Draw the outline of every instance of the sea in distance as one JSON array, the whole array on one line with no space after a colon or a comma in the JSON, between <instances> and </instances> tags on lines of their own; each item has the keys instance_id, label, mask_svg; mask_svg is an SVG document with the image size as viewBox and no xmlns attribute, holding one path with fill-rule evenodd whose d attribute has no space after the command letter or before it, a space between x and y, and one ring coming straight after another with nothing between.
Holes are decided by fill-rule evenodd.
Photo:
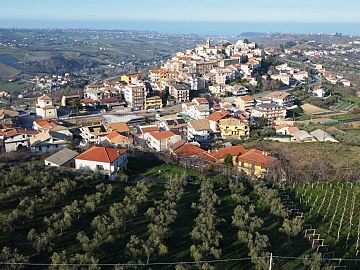
<instances>
[{"instance_id":1,"label":"sea in distance","mask_svg":"<svg viewBox=\"0 0 360 270\"><path fill-rule=\"evenodd\" d=\"M71 29L81 28L101 30L129 30L152 31L175 34L189 34L212 35L238 35L245 32L280 33L306 34L311 33L315 34L322 33L330 34L341 33L344 35L349 35L356 36L360 35L360 23L330 23L308 22L213 22L205 22L189 21L185 22L179 21L47 21L27 20L5 21L0 19L0 28L48 28Z\"/></svg>"}]
</instances>

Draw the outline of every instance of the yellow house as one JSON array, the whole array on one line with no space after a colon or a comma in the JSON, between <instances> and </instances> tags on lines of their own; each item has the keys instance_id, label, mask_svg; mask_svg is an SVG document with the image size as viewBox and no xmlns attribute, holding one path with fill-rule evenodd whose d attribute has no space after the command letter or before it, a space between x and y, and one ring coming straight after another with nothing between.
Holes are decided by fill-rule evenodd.
<instances>
[{"instance_id":1,"label":"yellow house","mask_svg":"<svg viewBox=\"0 0 360 270\"><path fill-rule=\"evenodd\" d=\"M233 118L226 118L228 119L223 119L219 121L219 127L221 132L221 136L223 139L232 138L236 138L240 139L245 137L245 138L249 137L249 135L250 129L248 124L239 119Z\"/></svg>"},{"instance_id":2,"label":"yellow house","mask_svg":"<svg viewBox=\"0 0 360 270\"><path fill-rule=\"evenodd\" d=\"M276 167L280 163L278 159L274 157L269 156L269 154L265 152L256 149L252 149L247 152L240 156L239 155L238 162L238 166L240 170L249 175L252 177L257 177L257 178L266 176L267 172L268 174L269 169Z\"/></svg>"},{"instance_id":3,"label":"yellow house","mask_svg":"<svg viewBox=\"0 0 360 270\"><path fill-rule=\"evenodd\" d=\"M146 98L145 104L145 108L146 110L151 109L161 109L163 107L162 100L159 96L152 96L154 97L150 97Z\"/></svg>"},{"instance_id":4,"label":"yellow house","mask_svg":"<svg viewBox=\"0 0 360 270\"><path fill-rule=\"evenodd\" d=\"M128 84L135 84L139 82L141 78L141 74L139 73L130 73L128 74L122 75L120 79L122 81L126 82Z\"/></svg>"}]
</instances>

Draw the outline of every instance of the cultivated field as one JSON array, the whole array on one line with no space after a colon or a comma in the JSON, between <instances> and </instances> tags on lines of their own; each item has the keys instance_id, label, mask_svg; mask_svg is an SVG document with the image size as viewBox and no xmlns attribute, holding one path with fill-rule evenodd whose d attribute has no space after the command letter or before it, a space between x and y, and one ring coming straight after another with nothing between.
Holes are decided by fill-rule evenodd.
<instances>
[{"instance_id":1,"label":"cultivated field","mask_svg":"<svg viewBox=\"0 0 360 270\"><path fill-rule=\"evenodd\" d=\"M244 179L230 181L225 177L218 175L203 175L178 167L131 159L128 172L129 178L127 183L108 182L93 174L76 175L73 171L44 169L42 164L34 161L26 163L18 168L3 167L1 172L0 191L0 238L1 248L6 246L11 249L3 249L0 255L3 261L62 264L67 263L90 264L82 269L100 269L100 264L111 264L110 270L117 264L142 264L137 269L212 269L268 269L270 252L274 257L274 269L308 269L309 265L319 264L315 251L304 237L300 224L286 209L277 190L261 185L254 185ZM352 205L352 194L349 193L347 205ZM354 228L357 227L358 215L354 215ZM58 266L52 266L51 269L71 269ZM308 255L313 256L312 261L304 258ZM349 223L344 221L343 227L349 227ZM354 234L350 242L353 248ZM115 269L124 269L118 265ZM133 265L125 269L134 269ZM335 221L333 227L337 228ZM345 188L342 194L346 194Z\"/></svg>"}]
</instances>

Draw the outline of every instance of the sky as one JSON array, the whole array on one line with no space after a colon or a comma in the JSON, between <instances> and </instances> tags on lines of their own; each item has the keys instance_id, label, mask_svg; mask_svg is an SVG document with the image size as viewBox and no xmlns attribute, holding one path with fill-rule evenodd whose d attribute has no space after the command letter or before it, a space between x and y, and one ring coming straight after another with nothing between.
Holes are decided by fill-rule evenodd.
<instances>
[{"instance_id":1,"label":"sky","mask_svg":"<svg viewBox=\"0 0 360 270\"><path fill-rule=\"evenodd\" d=\"M39 27L56 26L56 22L69 22L63 25L95 28L99 25L105 26L104 22L136 21L157 22L184 22L188 23L205 22L212 22L237 23L241 22L272 23L305 23L360 24L360 0L0 0L0 27L22 27L28 23Z\"/></svg>"}]
</instances>

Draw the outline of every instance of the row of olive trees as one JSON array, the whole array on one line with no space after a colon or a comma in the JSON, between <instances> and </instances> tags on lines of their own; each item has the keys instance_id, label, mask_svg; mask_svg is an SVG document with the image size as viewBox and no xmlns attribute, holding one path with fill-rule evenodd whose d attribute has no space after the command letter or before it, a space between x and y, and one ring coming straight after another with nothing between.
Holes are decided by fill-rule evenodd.
<instances>
[{"instance_id":1,"label":"row of olive trees","mask_svg":"<svg viewBox=\"0 0 360 270\"><path fill-rule=\"evenodd\" d=\"M56 171L48 171L44 170L42 163L36 162L29 162L19 166L15 166L8 170L3 170L0 172L2 176L1 178L0 185L5 191L0 194L0 201L4 202L8 200L17 200L25 195L30 191L35 189L52 186L61 179L69 176L66 172Z\"/></svg>"},{"instance_id":2,"label":"row of olive trees","mask_svg":"<svg viewBox=\"0 0 360 270\"><path fill-rule=\"evenodd\" d=\"M126 221L129 216L134 216L137 214L139 207L147 201L147 195L149 191L149 185L141 180L134 187L125 187L125 192L126 194L122 202L114 203L109 209L109 213L96 216L91 222L91 226L94 232L90 238L83 230L77 234L77 239L80 243L82 248L86 255L90 256L104 244L112 242L121 229L124 229L126 225Z\"/></svg>"},{"instance_id":3,"label":"row of olive trees","mask_svg":"<svg viewBox=\"0 0 360 270\"><path fill-rule=\"evenodd\" d=\"M20 201L16 208L11 211L7 213L0 213L0 230L4 232L15 231L17 223L24 222L26 218L32 218L36 212L41 211L50 207L54 205L59 201L63 199L67 194L77 186L76 182L65 178L62 182L57 182L54 186L50 187L43 187L41 190L41 196L28 197L28 196L20 200Z\"/></svg>"},{"instance_id":4,"label":"row of olive trees","mask_svg":"<svg viewBox=\"0 0 360 270\"><path fill-rule=\"evenodd\" d=\"M75 222L73 221L79 220L81 216L95 211L97 206L104 200L107 196L112 194L113 188L111 184L106 185L102 183L96 186L96 193L89 195L86 194L83 199L79 201L75 200L70 204L63 207L61 211L54 213L49 217L45 217L44 220L45 223L48 227L46 231L42 232L37 232L34 228L30 230L27 237L32 243L32 245L38 252L46 250L53 247L53 240L62 235L63 231L71 226Z\"/></svg>"},{"instance_id":5,"label":"row of olive trees","mask_svg":"<svg viewBox=\"0 0 360 270\"><path fill-rule=\"evenodd\" d=\"M18 184L30 184L37 185L39 181L39 176L41 178L45 178L46 175L49 179L51 176L51 174L43 169L44 165L39 162L28 162L21 164L21 166L13 166L7 169L3 168L1 170L1 174L2 176L0 182L0 187L2 188L13 185ZM45 179L41 182L46 182L47 179Z\"/></svg>"},{"instance_id":6,"label":"row of olive trees","mask_svg":"<svg viewBox=\"0 0 360 270\"><path fill-rule=\"evenodd\" d=\"M19 253L18 253L17 249L12 250L8 247L3 247L1 251L0 252L0 262L2 262L1 267L1 269L9 270L18 269L23 269L24 267L23 263L27 263L29 258L25 256Z\"/></svg>"},{"instance_id":7,"label":"row of olive trees","mask_svg":"<svg viewBox=\"0 0 360 270\"><path fill-rule=\"evenodd\" d=\"M67 270L71 269L84 270L98 270L102 269L99 265L99 260L92 255L87 253L85 254L80 254L78 253L74 255L70 255L64 250L61 252L54 252L52 256L51 257L51 265L49 266L49 270ZM72 266L69 264L76 264L76 266Z\"/></svg>"},{"instance_id":8,"label":"row of olive trees","mask_svg":"<svg viewBox=\"0 0 360 270\"><path fill-rule=\"evenodd\" d=\"M216 206L220 204L220 200L218 196L214 191L214 185L212 180L203 178L201 181L199 203L192 203L192 208L197 210L199 213L195 220L195 224L191 233L191 237L194 242L190 249L191 256L194 258L195 262L198 262L198 267L202 269L211 269L212 267L207 263L202 263L203 260L211 259L213 258L220 259L222 251L220 247L220 242L223 236L217 229L217 227L221 221L216 215Z\"/></svg>"},{"instance_id":9,"label":"row of olive trees","mask_svg":"<svg viewBox=\"0 0 360 270\"><path fill-rule=\"evenodd\" d=\"M250 203L249 198L246 194L246 186L247 182L240 178L240 181L229 181L229 187L231 194L231 198L238 204L234 211L232 219L232 225L236 227L238 231L238 238L239 242L247 246L249 250L249 255L253 264L254 264L256 269L267 269L268 265L267 258L269 256L267 249L269 246L269 240L267 236L262 234L258 232L263 225L263 220L256 215L255 210L255 206Z\"/></svg>"},{"instance_id":10,"label":"row of olive trees","mask_svg":"<svg viewBox=\"0 0 360 270\"><path fill-rule=\"evenodd\" d=\"M303 227L303 219L297 218L292 218L289 214L286 208L283 204L280 198L277 190L270 188L264 187L266 186L256 185L255 190L258 195L260 205L265 209L269 209L270 213L276 216L283 221L282 228L279 229L289 237L293 237L298 235L302 231Z\"/></svg>"},{"instance_id":11,"label":"row of olive trees","mask_svg":"<svg viewBox=\"0 0 360 270\"><path fill-rule=\"evenodd\" d=\"M176 207L184 192L184 187L186 183L185 177L180 176L169 177L165 187L164 198L163 200L154 202L154 207L150 207L145 214L151 222L148 226L147 239L141 239L135 235L132 235L127 245L127 251L132 258L136 261L140 261L142 258L146 260L147 265L153 255L163 255L168 252L168 248L164 242L169 236L171 234L169 226L174 222L177 217L177 212Z\"/></svg>"}]
</instances>

